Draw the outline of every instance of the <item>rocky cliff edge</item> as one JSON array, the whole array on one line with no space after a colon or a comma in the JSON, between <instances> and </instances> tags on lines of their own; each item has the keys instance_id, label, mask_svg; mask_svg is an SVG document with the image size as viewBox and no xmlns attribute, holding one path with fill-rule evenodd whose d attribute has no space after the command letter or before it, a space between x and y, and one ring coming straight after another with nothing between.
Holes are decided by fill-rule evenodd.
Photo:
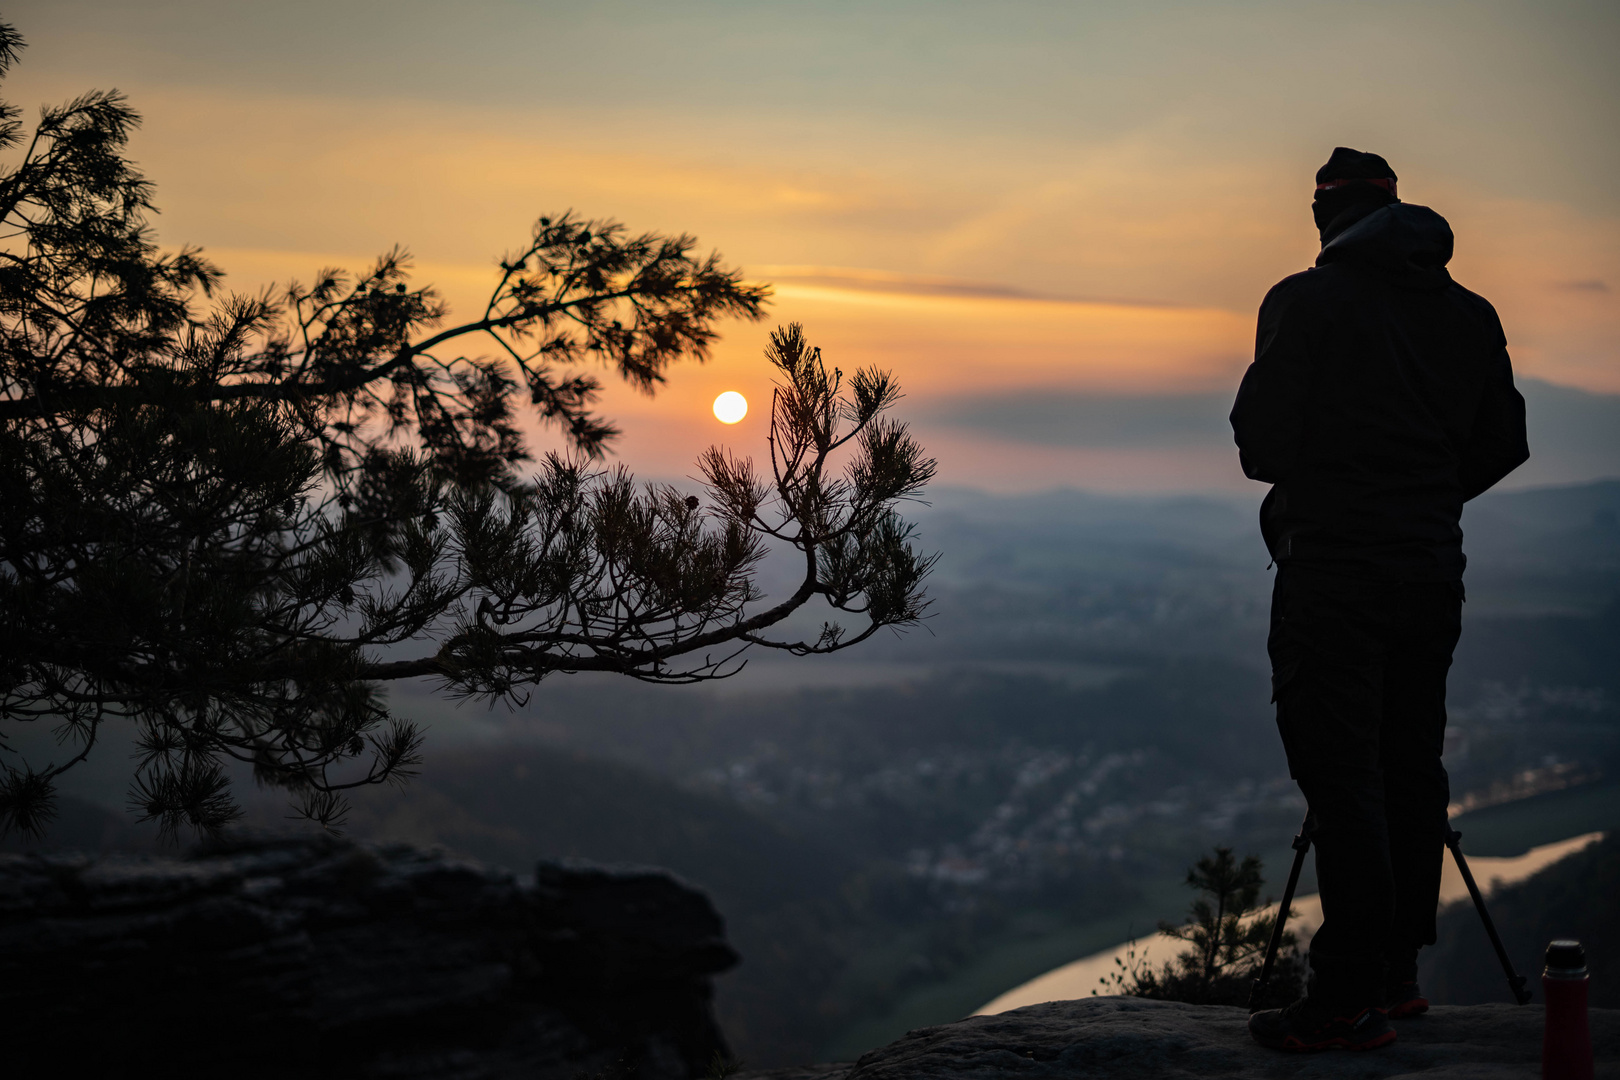
<instances>
[{"instance_id":1,"label":"rocky cliff edge","mask_svg":"<svg viewBox=\"0 0 1620 1080\"><path fill-rule=\"evenodd\" d=\"M1540 1006L1487 1005L1432 1008L1425 1016L1397 1022L1398 1041L1390 1047L1363 1053L1328 1052L1305 1055L1266 1050L1253 1043L1246 1031L1246 1010L1232 1007L1191 1005L1123 997L1102 997L1037 1005L911 1032L896 1042L866 1054L854 1064L748 1074L738 1080L1118 1080L1337 1078L1449 1080L1528 1080L1539 1077L1543 1015ZM1590 1011L1597 1079L1620 1078L1620 1010L1596 1009Z\"/></svg>"},{"instance_id":2,"label":"rocky cliff edge","mask_svg":"<svg viewBox=\"0 0 1620 1080\"><path fill-rule=\"evenodd\" d=\"M675 1080L701 1075L726 1048L711 1009L711 977L735 963L719 916L704 895L660 870L542 862L531 884L478 864L406 847L369 847L326 838L221 843L179 858L0 855L0 1015L6 1019L6 1071L11 1075L306 1077L313 1076L604 1078Z\"/></svg>"}]
</instances>

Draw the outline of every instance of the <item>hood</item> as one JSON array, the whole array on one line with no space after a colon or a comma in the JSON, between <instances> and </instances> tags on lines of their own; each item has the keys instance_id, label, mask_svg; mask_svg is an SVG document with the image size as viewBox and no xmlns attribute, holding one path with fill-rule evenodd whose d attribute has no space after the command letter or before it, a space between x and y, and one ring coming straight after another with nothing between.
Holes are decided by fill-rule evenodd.
<instances>
[{"instance_id":1,"label":"hood","mask_svg":"<svg viewBox=\"0 0 1620 1080\"><path fill-rule=\"evenodd\" d=\"M1411 288L1444 288L1452 282L1445 266L1453 252L1454 236L1446 220L1430 208L1413 204L1397 203L1378 208L1336 235L1324 245L1316 263L1319 267L1334 262L1343 262L1382 272L1394 278L1397 284Z\"/></svg>"}]
</instances>

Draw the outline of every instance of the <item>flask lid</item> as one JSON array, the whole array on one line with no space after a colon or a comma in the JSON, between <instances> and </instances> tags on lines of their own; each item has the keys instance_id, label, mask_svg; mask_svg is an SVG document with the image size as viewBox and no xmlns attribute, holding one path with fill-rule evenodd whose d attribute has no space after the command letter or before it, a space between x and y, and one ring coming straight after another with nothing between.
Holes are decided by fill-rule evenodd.
<instances>
[{"instance_id":1,"label":"flask lid","mask_svg":"<svg viewBox=\"0 0 1620 1080\"><path fill-rule=\"evenodd\" d=\"M1586 967L1584 949L1580 942L1572 939L1558 939L1550 942L1546 950L1545 961L1548 971L1569 974L1584 974Z\"/></svg>"}]
</instances>

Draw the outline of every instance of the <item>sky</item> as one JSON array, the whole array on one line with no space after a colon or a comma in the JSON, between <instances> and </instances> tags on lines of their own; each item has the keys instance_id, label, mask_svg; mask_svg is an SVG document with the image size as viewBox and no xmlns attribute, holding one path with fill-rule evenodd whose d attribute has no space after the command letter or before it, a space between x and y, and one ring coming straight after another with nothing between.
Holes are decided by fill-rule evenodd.
<instances>
[{"instance_id":1,"label":"sky","mask_svg":"<svg viewBox=\"0 0 1620 1080\"><path fill-rule=\"evenodd\" d=\"M1569 423L1535 402L1578 400L1589 415L1620 417L1620 379L1620 218L1611 195L1620 157L1620 9L1608 3L1022 2L534 2L379 0L262 3L23 0L5 11L31 44L4 93L27 108L107 86L123 89L146 118L132 151L156 185L162 242L202 244L244 292L337 265L358 268L397 242L459 311L479 305L501 253L519 247L536 217L568 208L645 231L688 232L776 292L764 324L729 324L709 364L678 367L654 399L615 385L603 406L627 430L617 453L643 475L680 478L708 442L761 454L771 375L759 353L770 326L797 319L835 365L891 368L907 393L899 408L940 461L941 482L996 489L1242 490L1247 486L1218 424L1252 349L1254 311L1270 284L1311 264L1318 244L1308 211L1314 171L1337 144L1381 152L1399 173L1402 198L1438 208L1458 234L1454 276L1498 306L1526 387L1554 384L1532 402L1532 451L1542 430L1552 451L1521 476L1542 483L1620 474L1614 438L1577 464L1557 448ZM755 407L740 425L720 426L708 405L723 390L741 391Z\"/></svg>"}]
</instances>

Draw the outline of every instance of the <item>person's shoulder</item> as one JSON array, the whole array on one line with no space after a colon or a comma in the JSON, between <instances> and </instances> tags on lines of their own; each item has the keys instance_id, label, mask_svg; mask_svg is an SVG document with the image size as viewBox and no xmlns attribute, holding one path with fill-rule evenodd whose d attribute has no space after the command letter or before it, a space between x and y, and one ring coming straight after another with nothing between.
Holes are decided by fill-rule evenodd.
<instances>
[{"instance_id":1,"label":"person's shoulder","mask_svg":"<svg viewBox=\"0 0 1620 1080\"><path fill-rule=\"evenodd\" d=\"M1339 275L1331 265L1323 267L1313 267L1287 277L1275 284L1267 293L1261 305L1261 311L1277 310L1311 302L1331 294L1339 288Z\"/></svg>"},{"instance_id":2,"label":"person's shoulder","mask_svg":"<svg viewBox=\"0 0 1620 1080\"><path fill-rule=\"evenodd\" d=\"M1484 297L1468 289L1453 279L1447 289L1448 294L1455 300L1493 322L1499 322L1499 318L1493 305Z\"/></svg>"},{"instance_id":3,"label":"person's shoulder","mask_svg":"<svg viewBox=\"0 0 1620 1080\"><path fill-rule=\"evenodd\" d=\"M1493 305L1485 298L1461 285L1453 279L1444 292L1447 297L1470 314L1491 332L1505 341L1505 336L1499 316Z\"/></svg>"}]
</instances>

